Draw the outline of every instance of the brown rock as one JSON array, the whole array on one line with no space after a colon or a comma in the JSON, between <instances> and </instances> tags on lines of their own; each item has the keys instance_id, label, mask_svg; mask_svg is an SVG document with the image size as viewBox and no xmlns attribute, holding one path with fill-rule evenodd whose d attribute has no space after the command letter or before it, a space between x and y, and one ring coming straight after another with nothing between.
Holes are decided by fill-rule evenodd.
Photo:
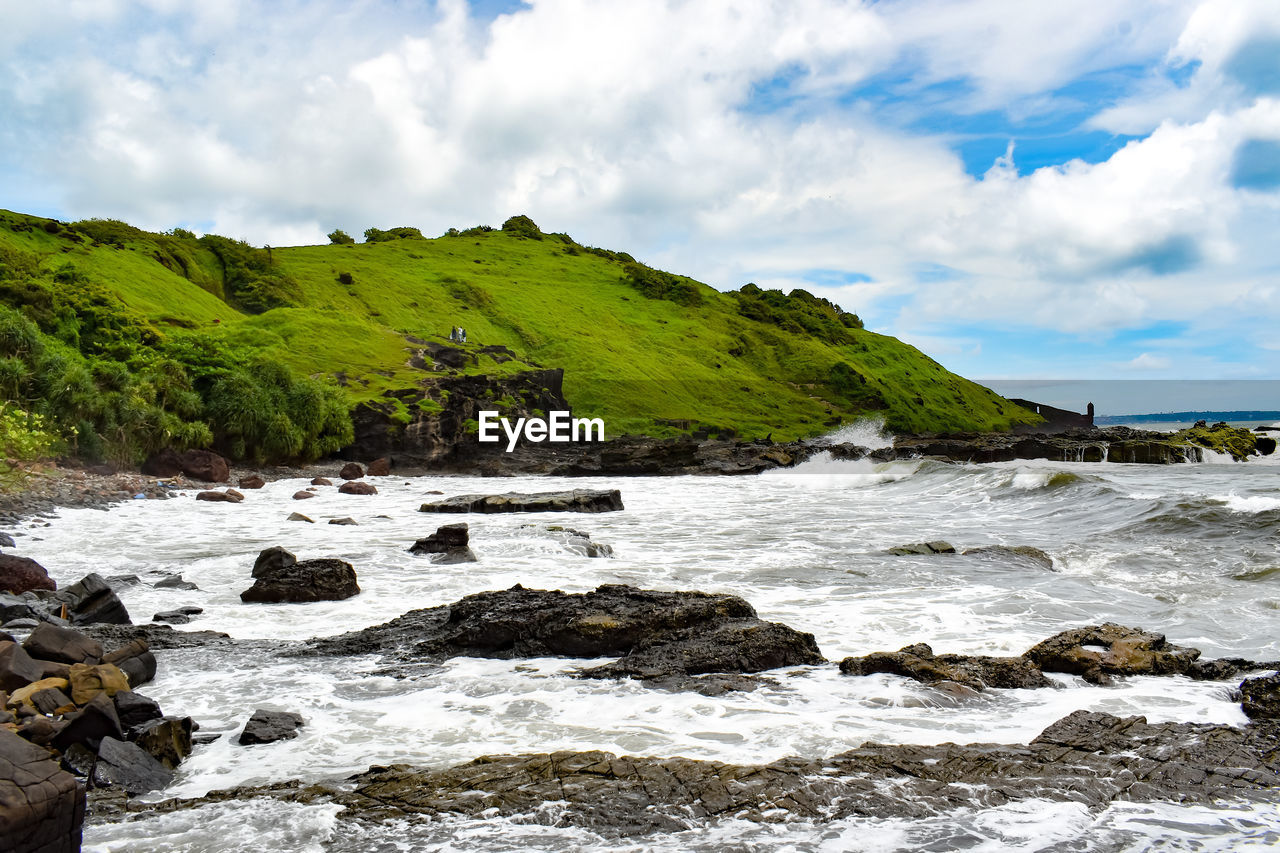
<instances>
[{"instance_id":1,"label":"brown rock","mask_svg":"<svg viewBox=\"0 0 1280 853\"><path fill-rule=\"evenodd\" d=\"M264 478L257 474L252 474L239 478L238 483L239 488L244 489L260 489L264 487L266 483Z\"/></svg>"},{"instance_id":2,"label":"brown rock","mask_svg":"<svg viewBox=\"0 0 1280 853\"><path fill-rule=\"evenodd\" d=\"M227 491L208 490L199 492L196 496L196 500L201 501L238 503L244 499L242 495L238 498Z\"/></svg>"},{"instance_id":3,"label":"brown rock","mask_svg":"<svg viewBox=\"0 0 1280 853\"><path fill-rule=\"evenodd\" d=\"M331 486L334 484L329 479L317 476L311 480L311 485L316 486Z\"/></svg>"},{"instance_id":4,"label":"brown rock","mask_svg":"<svg viewBox=\"0 0 1280 853\"><path fill-rule=\"evenodd\" d=\"M339 487L339 492L344 494L361 495L373 495L377 494L377 490L372 484L353 480L345 483Z\"/></svg>"},{"instance_id":5,"label":"brown rock","mask_svg":"<svg viewBox=\"0 0 1280 853\"><path fill-rule=\"evenodd\" d=\"M382 457L369 463L366 473L370 476L389 476L391 472L390 467L390 460L386 457Z\"/></svg>"},{"instance_id":6,"label":"brown rock","mask_svg":"<svg viewBox=\"0 0 1280 853\"><path fill-rule=\"evenodd\" d=\"M33 705L30 698L35 694L46 689L66 690L69 686L67 678L44 678L12 691L7 704L14 706L21 704Z\"/></svg>"},{"instance_id":7,"label":"brown rock","mask_svg":"<svg viewBox=\"0 0 1280 853\"><path fill-rule=\"evenodd\" d=\"M46 751L27 742L6 730L0 730L0 849L14 853L59 853L79 850L86 802L85 790L71 774L61 769Z\"/></svg>"},{"instance_id":8,"label":"brown rock","mask_svg":"<svg viewBox=\"0 0 1280 853\"><path fill-rule=\"evenodd\" d=\"M69 679L72 699L79 705L84 705L103 692L109 697L113 697L116 693L130 690L129 680L118 666L108 663L99 665L77 664L70 666Z\"/></svg>"},{"instance_id":9,"label":"brown rock","mask_svg":"<svg viewBox=\"0 0 1280 853\"><path fill-rule=\"evenodd\" d=\"M295 492L292 497L296 500L300 500L307 499L315 497L315 494L311 492L303 490Z\"/></svg>"},{"instance_id":10,"label":"brown rock","mask_svg":"<svg viewBox=\"0 0 1280 853\"><path fill-rule=\"evenodd\" d=\"M296 521L310 523L314 523L314 520L303 514L296 512L292 512L287 518L288 521Z\"/></svg>"},{"instance_id":11,"label":"brown rock","mask_svg":"<svg viewBox=\"0 0 1280 853\"><path fill-rule=\"evenodd\" d=\"M893 653L879 652L862 657L849 657L840 662L840 671L847 675L866 675L885 673L907 677L923 683L953 682L978 690L986 688L1034 688L1049 687L1053 685L1035 664L1023 657L999 657L951 654L935 655L928 644L917 643Z\"/></svg>"},{"instance_id":12,"label":"brown rock","mask_svg":"<svg viewBox=\"0 0 1280 853\"><path fill-rule=\"evenodd\" d=\"M1067 630L1043 641L1024 653L1024 657L1036 663L1043 671L1083 675L1088 680L1105 681L1107 675L1124 675L1145 674L1164 675L1185 673L1192 669L1200 654L1198 649L1177 646L1168 642L1164 635L1110 623Z\"/></svg>"},{"instance_id":13,"label":"brown rock","mask_svg":"<svg viewBox=\"0 0 1280 853\"><path fill-rule=\"evenodd\" d=\"M218 454L205 450L189 450L181 454L182 470L188 477L207 482L230 482L230 470L227 461Z\"/></svg>"},{"instance_id":14,"label":"brown rock","mask_svg":"<svg viewBox=\"0 0 1280 853\"><path fill-rule=\"evenodd\" d=\"M16 595L31 590L55 590L57 586L55 581L50 578L45 568L32 559L8 554L0 554L0 591L6 591Z\"/></svg>"},{"instance_id":15,"label":"brown rock","mask_svg":"<svg viewBox=\"0 0 1280 853\"><path fill-rule=\"evenodd\" d=\"M150 477L169 478L175 477L183 473L182 457L177 452L170 448L166 448L148 458L141 466L141 473Z\"/></svg>"},{"instance_id":16,"label":"brown rock","mask_svg":"<svg viewBox=\"0 0 1280 853\"><path fill-rule=\"evenodd\" d=\"M358 463L350 462L345 464L339 472L339 476L345 480L357 480L363 477L365 473L362 467Z\"/></svg>"}]
</instances>

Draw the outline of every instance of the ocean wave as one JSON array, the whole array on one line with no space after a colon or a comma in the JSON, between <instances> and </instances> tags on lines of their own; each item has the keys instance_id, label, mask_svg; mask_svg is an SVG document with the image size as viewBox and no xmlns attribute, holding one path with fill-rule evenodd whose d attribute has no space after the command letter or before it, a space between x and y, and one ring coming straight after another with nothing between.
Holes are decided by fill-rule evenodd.
<instances>
[{"instance_id":1,"label":"ocean wave","mask_svg":"<svg viewBox=\"0 0 1280 853\"><path fill-rule=\"evenodd\" d=\"M927 463L919 460L886 462L877 462L868 459L856 460L838 460L833 458L829 452L824 451L793 467L773 469L764 472L759 476L766 478L793 480L799 482L838 482L844 485L877 485L882 483L897 482L912 477L928 465L936 467L941 463Z\"/></svg>"},{"instance_id":2,"label":"ocean wave","mask_svg":"<svg viewBox=\"0 0 1280 853\"><path fill-rule=\"evenodd\" d=\"M1219 502L1234 512L1254 514L1280 510L1280 497L1274 497L1261 495L1241 496L1232 493L1225 495L1210 496L1209 500Z\"/></svg>"},{"instance_id":3,"label":"ocean wave","mask_svg":"<svg viewBox=\"0 0 1280 853\"><path fill-rule=\"evenodd\" d=\"M834 444L849 444L870 449L879 449L893 447L895 435L885 432L885 422L883 418L863 418L816 439L818 443L827 445Z\"/></svg>"}]
</instances>

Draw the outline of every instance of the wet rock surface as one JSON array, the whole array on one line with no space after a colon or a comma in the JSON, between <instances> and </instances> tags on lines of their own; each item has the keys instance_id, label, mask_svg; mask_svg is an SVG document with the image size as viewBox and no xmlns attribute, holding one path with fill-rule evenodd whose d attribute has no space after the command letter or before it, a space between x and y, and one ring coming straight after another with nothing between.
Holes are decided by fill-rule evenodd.
<instances>
[{"instance_id":1,"label":"wet rock surface","mask_svg":"<svg viewBox=\"0 0 1280 853\"><path fill-rule=\"evenodd\" d=\"M605 585L585 594L526 589L518 585L508 590L479 593L445 606L412 611L388 623L339 636L315 640L297 654L343 655L381 653L405 662L437 661L458 655L507 659L544 656L597 657L619 656L618 662L584 672L585 677L629 677L645 679L713 673L752 673L783 666L824 663L812 635L760 620L751 605L737 596L643 590L623 585Z\"/></svg>"},{"instance_id":2,"label":"wet rock surface","mask_svg":"<svg viewBox=\"0 0 1280 853\"><path fill-rule=\"evenodd\" d=\"M1189 673L1200 656L1199 649L1177 646L1168 642L1164 635L1110 623L1087 626L1062 632L1041 642L1023 655L1045 671L1080 675L1091 681L1105 683L1107 676L1147 674L1163 675Z\"/></svg>"},{"instance_id":3,"label":"wet rock surface","mask_svg":"<svg viewBox=\"0 0 1280 853\"><path fill-rule=\"evenodd\" d=\"M260 552L252 572L254 585L240 594L242 602L271 603L343 600L360 593L354 568L344 560L325 558L299 561L289 552L277 546Z\"/></svg>"},{"instance_id":4,"label":"wet rock surface","mask_svg":"<svg viewBox=\"0 0 1280 853\"><path fill-rule=\"evenodd\" d=\"M465 522L440 526L433 534L416 541L408 550L415 555L429 555L433 563L446 564L468 562L474 562L478 559L469 547L469 527Z\"/></svg>"},{"instance_id":5,"label":"wet rock surface","mask_svg":"<svg viewBox=\"0 0 1280 853\"><path fill-rule=\"evenodd\" d=\"M288 740L298 736L298 729L305 725L302 715L296 713L259 709L254 711L236 741L242 745L268 744L281 740Z\"/></svg>"},{"instance_id":6,"label":"wet rock surface","mask_svg":"<svg viewBox=\"0 0 1280 853\"><path fill-rule=\"evenodd\" d=\"M136 811L169 811L209 802L268 797L301 802L331 801L345 807L340 818L366 821L395 820L423 816L514 816L538 814L540 822L585 827L607 836L634 836L699 827L716 818L774 822L795 818L823 822L854 816L924 818L966 808L988 808L1024 800L1072 801L1096 810L1116 800L1203 803L1227 799L1273 800L1280 782L1280 726L1270 723L1239 728L1195 723L1149 723L1143 718L1078 711L1056 722L1026 745L983 744L926 746L869 744L823 759L790 758L766 764L741 765L684 758L624 757L601 751L488 756L440 771L400 765L373 767L338 786L287 784L214 793L202 799L134 805ZM555 812L538 811L548 803L557 803Z\"/></svg>"},{"instance_id":7,"label":"wet rock surface","mask_svg":"<svg viewBox=\"0 0 1280 853\"><path fill-rule=\"evenodd\" d=\"M71 774L63 770L47 751L30 743L5 729L0 728L0 849L14 853L59 853L79 850L86 802L84 789Z\"/></svg>"},{"instance_id":8,"label":"wet rock surface","mask_svg":"<svg viewBox=\"0 0 1280 853\"><path fill-rule=\"evenodd\" d=\"M497 495L463 495L423 504L420 508L421 512L440 513L580 512L591 513L618 511L624 509L619 490L597 490L575 489L570 491L526 494L512 493Z\"/></svg>"},{"instance_id":9,"label":"wet rock surface","mask_svg":"<svg viewBox=\"0 0 1280 853\"><path fill-rule=\"evenodd\" d=\"M986 688L1036 688L1053 686L1041 670L1031 661L1023 657L999 657L951 654L935 655L931 647L919 642L895 652L880 652L861 657L848 657L840 662L840 671L847 675L866 675L885 673L903 676L925 683L950 681L978 690Z\"/></svg>"}]
</instances>

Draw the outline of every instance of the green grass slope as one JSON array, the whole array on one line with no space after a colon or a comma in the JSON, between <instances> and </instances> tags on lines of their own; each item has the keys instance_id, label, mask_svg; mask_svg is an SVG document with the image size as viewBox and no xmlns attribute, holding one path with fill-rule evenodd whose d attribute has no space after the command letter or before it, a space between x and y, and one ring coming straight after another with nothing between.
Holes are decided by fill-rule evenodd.
<instances>
[{"instance_id":1,"label":"green grass slope","mask_svg":"<svg viewBox=\"0 0 1280 853\"><path fill-rule=\"evenodd\" d=\"M125 309L147 319L162 336L202 335L233 347L252 348L306 375L339 375L352 404L422 383L425 372L409 363L424 341L446 343L451 326L464 326L477 361L464 372L504 373L534 365L565 368L565 394L578 415L603 417L610 436L628 432L668 434L700 425L734 429L746 437L792 438L815 435L861 416L880 415L896 432L999 430L1036 418L985 388L949 372L911 345L857 327L829 306L812 309L821 322L811 330L790 321L812 302L765 293L766 303L669 275L654 290L636 282L636 267L628 256L590 250L564 237L530 230L470 230L433 239L412 237L359 244L275 248L236 259L226 248L183 232L156 236L112 222L55 227L46 220L0 211L0 245L33 256L48 275L68 269L114 295ZM502 363L478 351L486 345L504 345L519 357Z\"/></svg>"}]
</instances>

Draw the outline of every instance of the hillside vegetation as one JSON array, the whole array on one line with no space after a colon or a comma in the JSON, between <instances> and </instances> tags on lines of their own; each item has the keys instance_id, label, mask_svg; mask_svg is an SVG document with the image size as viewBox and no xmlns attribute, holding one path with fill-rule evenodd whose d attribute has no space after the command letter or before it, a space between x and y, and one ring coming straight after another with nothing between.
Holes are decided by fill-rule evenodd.
<instances>
[{"instance_id":1,"label":"hillside vegetation","mask_svg":"<svg viewBox=\"0 0 1280 853\"><path fill-rule=\"evenodd\" d=\"M155 235L109 219L67 224L0 210L0 311L0 397L60 427L71 451L131 460L164 445L213 446L233 456L257 459L307 459L334 452L352 439L345 410L458 373L505 374L537 366L564 368L564 391L576 414L604 418L609 433L673 434L700 428L748 437L792 438L815 435L866 414L879 415L897 432L1000 430L1035 416L945 369L913 347L863 329L859 318L803 291L765 291L750 285L730 294L642 264L624 253L584 247L563 234L544 234L527 217L513 217L501 229L473 228L426 240L414 228L370 229L363 244L335 231L330 245L260 249L228 238L182 231ZM453 326L467 329L466 345L447 340ZM462 351L462 360L440 358L441 346Z\"/></svg>"}]
</instances>

